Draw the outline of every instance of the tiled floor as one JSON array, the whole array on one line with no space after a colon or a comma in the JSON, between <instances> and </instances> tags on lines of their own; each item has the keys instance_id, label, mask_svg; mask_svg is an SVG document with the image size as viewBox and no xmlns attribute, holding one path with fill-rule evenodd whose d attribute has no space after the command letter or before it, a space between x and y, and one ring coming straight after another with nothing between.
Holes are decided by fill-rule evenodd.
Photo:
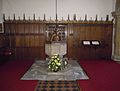
<instances>
[{"instance_id":1,"label":"tiled floor","mask_svg":"<svg viewBox=\"0 0 120 91\"><path fill-rule=\"evenodd\" d=\"M35 90L36 91L80 91L80 88L77 82L78 81L39 81L37 86Z\"/></svg>"}]
</instances>

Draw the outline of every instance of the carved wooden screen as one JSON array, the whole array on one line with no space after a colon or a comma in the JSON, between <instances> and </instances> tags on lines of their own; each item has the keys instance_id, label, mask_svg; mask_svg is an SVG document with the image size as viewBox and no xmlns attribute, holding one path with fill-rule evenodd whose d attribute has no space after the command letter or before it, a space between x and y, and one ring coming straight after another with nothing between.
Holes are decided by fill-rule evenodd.
<instances>
[{"instance_id":1,"label":"carved wooden screen","mask_svg":"<svg viewBox=\"0 0 120 91\"><path fill-rule=\"evenodd\" d=\"M57 32L57 33L59 37L59 41L57 42L67 42L67 24L57 24L57 25L54 23L49 23L47 24L46 37L46 42L54 42L56 41L52 41L52 37L53 37L55 32Z\"/></svg>"}]
</instances>

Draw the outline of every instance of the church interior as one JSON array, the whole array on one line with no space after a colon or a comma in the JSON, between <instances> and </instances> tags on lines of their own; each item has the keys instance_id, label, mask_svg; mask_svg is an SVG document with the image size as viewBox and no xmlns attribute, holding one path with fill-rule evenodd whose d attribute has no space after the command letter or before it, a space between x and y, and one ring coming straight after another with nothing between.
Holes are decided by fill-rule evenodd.
<instances>
[{"instance_id":1,"label":"church interior","mask_svg":"<svg viewBox=\"0 0 120 91\"><path fill-rule=\"evenodd\" d=\"M119 88L120 80L120 75L119 71L120 67L120 6L120 0L59 0L4 0L0 0L0 91L120 91L120 86ZM77 79L73 85L77 82L77 89L65 85L68 83L64 83L65 86L61 87L60 88L60 84L48 86L43 82L49 82L48 77L50 81L59 81L59 78L52 80L54 76L50 78L50 74L60 77L57 75L65 76L66 75L70 76L71 69L74 71L72 68L74 66L74 62L77 62L76 70L79 64L85 72L89 79ZM42 66L38 68L39 72L46 72L47 78L42 74L44 80L21 80L22 76L30 69L33 67L34 63L38 66ZM48 68L46 68L42 65L43 61L48 63ZM62 82L71 82L71 80L74 82L72 78L69 81L68 79L60 80ZM42 84L43 84L44 89L40 89ZM46 71L45 69L50 69L51 72ZM70 71L68 73L63 71L68 70ZM40 65L36 64L41 61ZM68 88L62 88L66 86ZM72 73L76 74L75 72Z\"/></svg>"}]
</instances>

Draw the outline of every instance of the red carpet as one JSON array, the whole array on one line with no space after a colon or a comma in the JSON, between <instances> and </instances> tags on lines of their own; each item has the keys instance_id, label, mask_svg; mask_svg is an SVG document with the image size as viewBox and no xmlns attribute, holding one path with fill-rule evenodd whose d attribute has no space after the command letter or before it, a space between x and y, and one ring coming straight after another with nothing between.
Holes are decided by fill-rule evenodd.
<instances>
[{"instance_id":1,"label":"red carpet","mask_svg":"<svg viewBox=\"0 0 120 91\"><path fill-rule=\"evenodd\" d=\"M87 73L90 78L90 80L84 81L79 81L82 91L120 91L120 71L119 73L120 68L120 64L116 63L112 61L106 61L108 60L104 61L101 60L97 61L81 61L80 63L82 67L83 65L83 67Z\"/></svg>"},{"instance_id":2,"label":"red carpet","mask_svg":"<svg viewBox=\"0 0 120 91\"><path fill-rule=\"evenodd\" d=\"M34 91L35 86L37 85L37 81L26 81L20 80L21 76L27 71L33 62L34 61L9 61L9 62L1 66L0 64L0 91Z\"/></svg>"},{"instance_id":3,"label":"red carpet","mask_svg":"<svg viewBox=\"0 0 120 91\"><path fill-rule=\"evenodd\" d=\"M80 61L80 63L83 68L86 72L90 78L89 80L80 80L78 81L80 85L81 89L81 91L120 91L120 71L119 73L120 68L120 64L117 63L113 61L109 61L105 60L91 61L93 60L85 61L84 60ZM1 65L0 66L0 91L34 91L38 81L26 81L20 80L20 79L26 71L27 71L34 61L10 61L5 64Z\"/></svg>"}]
</instances>

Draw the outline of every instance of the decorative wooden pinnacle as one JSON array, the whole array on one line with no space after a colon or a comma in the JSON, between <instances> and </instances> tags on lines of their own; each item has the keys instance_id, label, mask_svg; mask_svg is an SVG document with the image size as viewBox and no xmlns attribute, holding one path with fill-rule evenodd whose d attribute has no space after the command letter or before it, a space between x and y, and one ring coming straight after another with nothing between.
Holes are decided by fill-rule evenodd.
<instances>
[{"instance_id":1,"label":"decorative wooden pinnacle","mask_svg":"<svg viewBox=\"0 0 120 91\"><path fill-rule=\"evenodd\" d=\"M8 20L10 20L10 16L8 16Z\"/></svg>"},{"instance_id":2,"label":"decorative wooden pinnacle","mask_svg":"<svg viewBox=\"0 0 120 91\"><path fill-rule=\"evenodd\" d=\"M30 17L29 15L29 19L30 21Z\"/></svg>"},{"instance_id":3,"label":"decorative wooden pinnacle","mask_svg":"<svg viewBox=\"0 0 120 91\"><path fill-rule=\"evenodd\" d=\"M20 16L18 18L20 21Z\"/></svg>"},{"instance_id":4,"label":"decorative wooden pinnacle","mask_svg":"<svg viewBox=\"0 0 120 91\"><path fill-rule=\"evenodd\" d=\"M39 19L40 20L41 20L40 16Z\"/></svg>"},{"instance_id":5,"label":"decorative wooden pinnacle","mask_svg":"<svg viewBox=\"0 0 120 91\"><path fill-rule=\"evenodd\" d=\"M62 16L62 21L64 21L64 18Z\"/></svg>"},{"instance_id":6,"label":"decorative wooden pinnacle","mask_svg":"<svg viewBox=\"0 0 120 91\"><path fill-rule=\"evenodd\" d=\"M13 14L13 20L15 20L15 14Z\"/></svg>"},{"instance_id":7,"label":"decorative wooden pinnacle","mask_svg":"<svg viewBox=\"0 0 120 91\"><path fill-rule=\"evenodd\" d=\"M82 21L80 16L79 20Z\"/></svg>"},{"instance_id":8,"label":"decorative wooden pinnacle","mask_svg":"<svg viewBox=\"0 0 120 91\"><path fill-rule=\"evenodd\" d=\"M68 13L68 22L70 19L70 17Z\"/></svg>"},{"instance_id":9,"label":"decorative wooden pinnacle","mask_svg":"<svg viewBox=\"0 0 120 91\"><path fill-rule=\"evenodd\" d=\"M96 15L96 17L95 21L98 21L98 15Z\"/></svg>"},{"instance_id":10,"label":"decorative wooden pinnacle","mask_svg":"<svg viewBox=\"0 0 120 91\"><path fill-rule=\"evenodd\" d=\"M33 14L33 20L35 20L35 14Z\"/></svg>"},{"instance_id":11,"label":"decorative wooden pinnacle","mask_svg":"<svg viewBox=\"0 0 120 91\"><path fill-rule=\"evenodd\" d=\"M74 14L73 19L75 22L76 20L76 14Z\"/></svg>"},{"instance_id":12,"label":"decorative wooden pinnacle","mask_svg":"<svg viewBox=\"0 0 120 91\"><path fill-rule=\"evenodd\" d=\"M52 20L50 16L50 22Z\"/></svg>"},{"instance_id":13,"label":"decorative wooden pinnacle","mask_svg":"<svg viewBox=\"0 0 120 91\"><path fill-rule=\"evenodd\" d=\"M106 15L106 21L109 21L109 15Z\"/></svg>"},{"instance_id":14,"label":"decorative wooden pinnacle","mask_svg":"<svg viewBox=\"0 0 120 91\"><path fill-rule=\"evenodd\" d=\"M103 18L101 16L101 21L103 21Z\"/></svg>"},{"instance_id":15,"label":"decorative wooden pinnacle","mask_svg":"<svg viewBox=\"0 0 120 91\"><path fill-rule=\"evenodd\" d=\"M87 21L87 14L85 14L85 20L83 21Z\"/></svg>"},{"instance_id":16,"label":"decorative wooden pinnacle","mask_svg":"<svg viewBox=\"0 0 120 91\"><path fill-rule=\"evenodd\" d=\"M44 17L43 21L46 21L46 15L44 13Z\"/></svg>"},{"instance_id":17,"label":"decorative wooden pinnacle","mask_svg":"<svg viewBox=\"0 0 120 91\"><path fill-rule=\"evenodd\" d=\"M5 22L5 14L3 14L3 19Z\"/></svg>"},{"instance_id":18,"label":"decorative wooden pinnacle","mask_svg":"<svg viewBox=\"0 0 120 91\"><path fill-rule=\"evenodd\" d=\"M25 20L25 12L23 15L23 20Z\"/></svg>"}]
</instances>

